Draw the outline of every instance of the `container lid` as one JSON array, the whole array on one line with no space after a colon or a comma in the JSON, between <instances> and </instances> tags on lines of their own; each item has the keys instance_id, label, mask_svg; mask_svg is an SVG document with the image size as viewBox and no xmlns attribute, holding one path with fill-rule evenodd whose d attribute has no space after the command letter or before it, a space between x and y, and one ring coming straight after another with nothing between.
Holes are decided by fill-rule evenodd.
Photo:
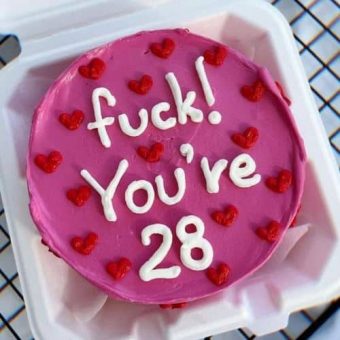
<instances>
[{"instance_id":1,"label":"container lid","mask_svg":"<svg viewBox=\"0 0 340 340\"><path fill-rule=\"evenodd\" d=\"M33 38L40 38L69 29L77 28L81 26L86 26L99 20L104 20L108 18L121 16L163 3L172 1L170 0L126 0L122 1L102 0L29 0L0 0L0 33L14 33L19 36L20 40L29 40Z\"/></svg>"}]
</instances>

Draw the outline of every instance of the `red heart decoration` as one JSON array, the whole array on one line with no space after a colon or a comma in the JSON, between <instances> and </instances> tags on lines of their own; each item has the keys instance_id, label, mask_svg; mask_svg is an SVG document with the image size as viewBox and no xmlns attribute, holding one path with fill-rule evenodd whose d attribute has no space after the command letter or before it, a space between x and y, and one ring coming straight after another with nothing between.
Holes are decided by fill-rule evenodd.
<instances>
[{"instance_id":1,"label":"red heart decoration","mask_svg":"<svg viewBox=\"0 0 340 340\"><path fill-rule=\"evenodd\" d=\"M286 95L281 84L277 81L275 81L275 83L279 91L281 96L286 102L289 107L291 105L291 101Z\"/></svg>"},{"instance_id":2,"label":"red heart decoration","mask_svg":"<svg viewBox=\"0 0 340 340\"><path fill-rule=\"evenodd\" d=\"M78 69L79 74L86 78L96 80L100 78L104 72L106 67L105 63L102 59L98 58L94 58L86 65L81 65Z\"/></svg>"},{"instance_id":3,"label":"red heart decoration","mask_svg":"<svg viewBox=\"0 0 340 340\"><path fill-rule=\"evenodd\" d=\"M260 80L256 80L252 85L246 85L242 87L240 91L243 97L244 97L250 101L255 102L259 101L263 96L265 92L265 87L264 83Z\"/></svg>"},{"instance_id":4,"label":"red heart decoration","mask_svg":"<svg viewBox=\"0 0 340 340\"><path fill-rule=\"evenodd\" d=\"M208 275L207 276L211 282L218 286L220 286L225 283L228 279L230 271L230 269L228 265L224 263L221 263L217 268L217 269L213 267L208 268L206 274Z\"/></svg>"},{"instance_id":5,"label":"red heart decoration","mask_svg":"<svg viewBox=\"0 0 340 340\"><path fill-rule=\"evenodd\" d=\"M259 134L258 130L254 127L249 127L242 133L236 133L231 136L232 141L236 144L243 148L248 149L255 145L258 139L259 135Z\"/></svg>"},{"instance_id":6,"label":"red heart decoration","mask_svg":"<svg viewBox=\"0 0 340 340\"><path fill-rule=\"evenodd\" d=\"M90 232L85 238L82 238L78 236L71 239L71 247L78 252L83 255L89 255L93 250L94 249L98 239L98 235L94 232Z\"/></svg>"},{"instance_id":7,"label":"red heart decoration","mask_svg":"<svg viewBox=\"0 0 340 340\"><path fill-rule=\"evenodd\" d=\"M151 76L147 75L143 75L139 81L137 80L130 80L128 84L129 89L133 91L138 94L145 95L151 88L153 84L153 80Z\"/></svg>"},{"instance_id":8,"label":"red heart decoration","mask_svg":"<svg viewBox=\"0 0 340 340\"><path fill-rule=\"evenodd\" d=\"M236 207L232 205L230 205L223 211L217 211L213 212L211 216L215 222L216 222L221 225L225 226L229 226L234 222L238 215L238 211Z\"/></svg>"},{"instance_id":9,"label":"red heart decoration","mask_svg":"<svg viewBox=\"0 0 340 340\"><path fill-rule=\"evenodd\" d=\"M81 186L77 189L72 189L68 190L66 194L67 198L71 201L77 206L79 207L84 205L91 195L91 188L88 186Z\"/></svg>"},{"instance_id":10,"label":"red heart decoration","mask_svg":"<svg viewBox=\"0 0 340 340\"><path fill-rule=\"evenodd\" d=\"M221 46L217 46L212 50L206 50L204 53L204 59L207 63L215 66L219 66L222 65L227 55L227 50L225 47Z\"/></svg>"},{"instance_id":11,"label":"red heart decoration","mask_svg":"<svg viewBox=\"0 0 340 340\"><path fill-rule=\"evenodd\" d=\"M164 152L164 145L161 143L155 143L149 148L148 148L144 146L140 146L137 150L138 155L144 159L149 162L158 162Z\"/></svg>"},{"instance_id":12,"label":"red heart decoration","mask_svg":"<svg viewBox=\"0 0 340 340\"><path fill-rule=\"evenodd\" d=\"M265 182L266 186L273 191L279 193L283 193L291 186L292 182L292 175L291 171L285 169L280 171L279 175L276 177L268 177Z\"/></svg>"},{"instance_id":13,"label":"red heart decoration","mask_svg":"<svg viewBox=\"0 0 340 340\"><path fill-rule=\"evenodd\" d=\"M172 39L168 38L166 38L161 42L163 43L153 43L150 45L150 49L153 54L161 58L165 59L169 57L173 52L175 48L175 43Z\"/></svg>"},{"instance_id":14,"label":"red heart decoration","mask_svg":"<svg viewBox=\"0 0 340 340\"><path fill-rule=\"evenodd\" d=\"M59 119L60 123L64 125L67 129L72 130L76 130L84 120L84 114L82 111L78 110L74 110L72 114L63 113L59 115Z\"/></svg>"},{"instance_id":15,"label":"red heart decoration","mask_svg":"<svg viewBox=\"0 0 340 340\"><path fill-rule=\"evenodd\" d=\"M159 304L160 308L165 309L176 309L183 308L187 306L187 302L180 302L182 303L166 304Z\"/></svg>"},{"instance_id":16,"label":"red heart decoration","mask_svg":"<svg viewBox=\"0 0 340 340\"><path fill-rule=\"evenodd\" d=\"M281 226L278 222L274 221L272 221L265 227L260 227L256 229L256 235L263 240L265 240L269 242L273 242L279 239Z\"/></svg>"},{"instance_id":17,"label":"red heart decoration","mask_svg":"<svg viewBox=\"0 0 340 340\"><path fill-rule=\"evenodd\" d=\"M130 260L126 258L122 258L115 262L110 262L107 264L106 269L107 273L111 275L111 277L115 280L119 280L124 278L126 274L130 271L132 264Z\"/></svg>"},{"instance_id":18,"label":"red heart decoration","mask_svg":"<svg viewBox=\"0 0 340 340\"><path fill-rule=\"evenodd\" d=\"M62 154L58 151L52 151L48 156L42 155L44 154L39 154L35 157L34 161L35 163L39 168L47 173L51 173L54 172L61 163L63 159Z\"/></svg>"}]
</instances>

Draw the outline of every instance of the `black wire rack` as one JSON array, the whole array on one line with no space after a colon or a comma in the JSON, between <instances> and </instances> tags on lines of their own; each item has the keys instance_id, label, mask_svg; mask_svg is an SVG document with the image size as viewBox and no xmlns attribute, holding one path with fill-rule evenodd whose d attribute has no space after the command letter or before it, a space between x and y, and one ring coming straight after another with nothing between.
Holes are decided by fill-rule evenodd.
<instances>
[{"instance_id":1,"label":"black wire rack","mask_svg":"<svg viewBox=\"0 0 340 340\"><path fill-rule=\"evenodd\" d=\"M311 89L313 93L333 151L338 164L340 166L340 116L338 111L339 105L339 77L340 67L338 42L340 33L339 15L339 6L336 0L275 0L270 2L282 12L290 23L309 81ZM0 199L0 339L33 339L29 328L24 301L11 247L11 242L7 228L4 210ZM263 337L257 337L246 329L239 329L230 333L206 338L207 339L269 339L307 339L316 332L340 309L340 298L325 305L302 311L292 314L287 328ZM0 36L0 69L20 53L20 46L16 37L11 35Z\"/></svg>"}]
</instances>

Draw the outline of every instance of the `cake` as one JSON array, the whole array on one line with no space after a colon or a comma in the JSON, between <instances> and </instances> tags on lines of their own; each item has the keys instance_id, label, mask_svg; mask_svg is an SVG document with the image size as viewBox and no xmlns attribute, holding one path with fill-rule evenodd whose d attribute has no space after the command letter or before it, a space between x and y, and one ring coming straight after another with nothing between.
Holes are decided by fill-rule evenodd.
<instances>
[{"instance_id":1,"label":"cake","mask_svg":"<svg viewBox=\"0 0 340 340\"><path fill-rule=\"evenodd\" d=\"M50 87L35 111L31 130L27 169L27 177L30 200L30 212L45 245L84 277L113 298L126 301L180 307L185 303L217 293L252 273L268 259L279 243L298 210L303 192L305 156L304 148L289 108L290 102L279 83L274 80L266 69L257 65L230 47L182 29L143 32L120 39L89 51L72 63Z\"/></svg>"}]
</instances>

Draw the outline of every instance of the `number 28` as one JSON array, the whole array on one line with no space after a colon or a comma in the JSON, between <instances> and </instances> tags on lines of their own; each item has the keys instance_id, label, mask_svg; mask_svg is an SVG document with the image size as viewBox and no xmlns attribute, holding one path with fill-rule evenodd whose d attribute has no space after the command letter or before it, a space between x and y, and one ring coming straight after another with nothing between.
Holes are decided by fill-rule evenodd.
<instances>
[{"instance_id":1,"label":"number 28","mask_svg":"<svg viewBox=\"0 0 340 340\"><path fill-rule=\"evenodd\" d=\"M176 227L176 234L178 238L182 243L180 250L180 259L184 266L195 271L200 271L209 267L213 259L213 249L209 241L204 238L204 223L200 218L194 215L189 215L181 218ZM144 281L148 281L159 278L170 279L178 277L181 272L181 266L174 266L166 268L154 268L161 263L168 253L171 247L173 238L172 233L169 227L163 224L153 224L143 228L141 235L142 242L144 246L149 246L151 243L151 235L156 234L162 235L163 239L162 243L152 256L141 267L139 271L140 278ZM193 248L198 248L202 250L203 255L201 259L195 259L190 255ZM188 225L193 225L197 228L195 232L189 233L185 230Z\"/></svg>"}]
</instances>

